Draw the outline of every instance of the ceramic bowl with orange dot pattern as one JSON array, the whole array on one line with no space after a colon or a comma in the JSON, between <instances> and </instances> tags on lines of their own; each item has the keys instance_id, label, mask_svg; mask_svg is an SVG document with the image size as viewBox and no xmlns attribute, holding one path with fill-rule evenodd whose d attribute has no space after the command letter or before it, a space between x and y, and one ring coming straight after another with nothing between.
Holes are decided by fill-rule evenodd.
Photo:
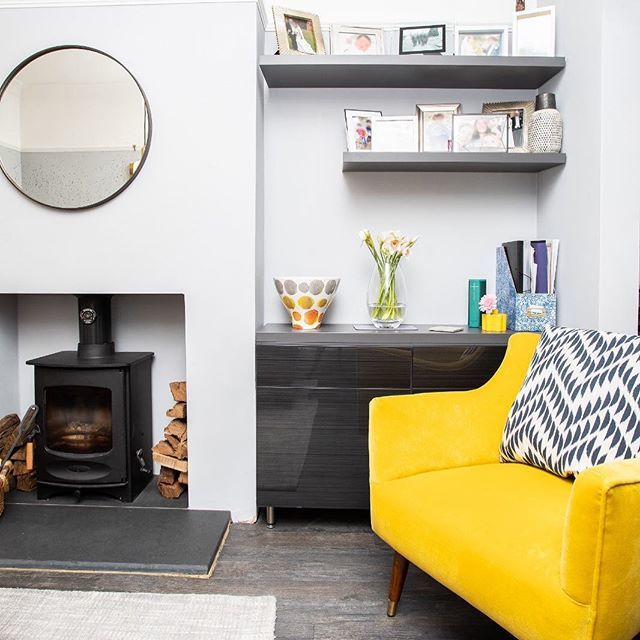
<instances>
[{"instance_id":1,"label":"ceramic bowl with orange dot pattern","mask_svg":"<svg viewBox=\"0 0 640 640\"><path fill-rule=\"evenodd\" d=\"M341 279L334 277L288 277L274 277L274 284L282 302L290 315L293 329L298 330L309 330L318 328L337 291Z\"/></svg>"}]
</instances>

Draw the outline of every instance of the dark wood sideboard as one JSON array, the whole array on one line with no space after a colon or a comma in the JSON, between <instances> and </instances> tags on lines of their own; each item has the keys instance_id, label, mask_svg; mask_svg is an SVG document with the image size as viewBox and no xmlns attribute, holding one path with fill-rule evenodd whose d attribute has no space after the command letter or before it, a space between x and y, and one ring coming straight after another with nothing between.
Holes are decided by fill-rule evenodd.
<instances>
[{"instance_id":1,"label":"dark wood sideboard","mask_svg":"<svg viewBox=\"0 0 640 640\"><path fill-rule=\"evenodd\" d=\"M292 331L289 325L268 324L256 332L257 418L257 506L269 508L268 521L273 521L273 507L336 508L365 509L369 507L368 466L368 404L376 396L450 390L468 390L484 384L496 371L502 360L510 334L488 334L465 328L463 332L451 334L429 332L426 325L413 332L387 331L359 332L350 325L328 325L311 332Z\"/></svg>"}]
</instances>

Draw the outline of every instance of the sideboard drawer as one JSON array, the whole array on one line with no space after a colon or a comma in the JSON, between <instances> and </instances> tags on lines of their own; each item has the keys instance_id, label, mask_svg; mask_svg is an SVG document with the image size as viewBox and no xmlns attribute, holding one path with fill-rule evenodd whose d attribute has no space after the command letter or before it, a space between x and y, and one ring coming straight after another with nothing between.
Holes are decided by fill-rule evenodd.
<instances>
[{"instance_id":1,"label":"sideboard drawer","mask_svg":"<svg viewBox=\"0 0 640 640\"><path fill-rule=\"evenodd\" d=\"M411 382L411 348L388 348L362 347L346 348L326 346L299 346L257 345L256 352L257 386L298 387L409 389Z\"/></svg>"},{"instance_id":2,"label":"sideboard drawer","mask_svg":"<svg viewBox=\"0 0 640 640\"><path fill-rule=\"evenodd\" d=\"M323 494L323 504L351 508L362 508L361 497L368 496L368 427L369 403L373 397L390 394L374 390L340 389L309 389L257 388L257 484L259 504L264 505L262 496L267 492L272 495L268 504L275 506L315 506L305 501L315 491ZM276 499L280 491L282 500Z\"/></svg>"},{"instance_id":3,"label":"sideboard drawer","mask_svg":"<svg viewBox=\"0 0 640 640\"><path fill-rule=\"evenodd\" d=\"M498 369L504 356L507 347L499 346L443 346L441 347L415 347L413 354L413 388L414 392L440 390L467 390L479 387L488 381Z\"/></svg>"}]
</instances>

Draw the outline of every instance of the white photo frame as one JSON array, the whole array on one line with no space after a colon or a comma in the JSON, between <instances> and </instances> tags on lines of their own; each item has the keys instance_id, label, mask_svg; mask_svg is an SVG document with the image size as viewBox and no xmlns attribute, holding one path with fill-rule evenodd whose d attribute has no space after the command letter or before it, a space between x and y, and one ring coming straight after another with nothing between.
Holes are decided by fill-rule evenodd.
<instances>
[{"instance_id":1,"label":"white photo frame","mask_svg":"<svg viewBox=\"0 0 640 640\"><path fill-rule=\"evenodd\" d=\"M453 115L461 112L461 103L449 103L447 104L420 104L416 105L416 109L419 122L419 151L436 152L446 152L451 151L453 135Z\"/></svg>"},{"instance_id":2,"label":"white photo frame","mask_svg":"<svg viewBox=\"0 0 640 640\"><path fill-rule=\"evenodd\" d=\"M383 116L373 119L372 136L372 152L418 152L418 116Z\"/></svg>"},{"instance_id":3,"label":"white photo frame","mask_svg":"<svg viewBox=\"0 0 640 640\"><path fill-rule=\"evenodd\" d=\"M454 32L454 45L455 55L486 56L509 56L509 25L456 25Z\"/></svg>"},{"instance_id":4,"label":"white photo frame","mask_svg":"<svg viewBox=\"0 0 640 640\"><path fill-rule=\"evenodd\" d=\"M371 151L372 135L372 127L373 119L382 116L382 111L345 109L345 122L347 142L347 150L350 152L354 151L361 152ZM370 121L371 127L367 126Z\"/></svg>"},{"instance_id":5,"label":"white photo frame","mask_svg":"<svg viewBox=\"0 0 640 640\"><path fill-rule=\"evenodd\" d=\"M331 25L331 55L383 55L385 51L384 42L384 34L382 28L371 28L337 25Z\"/></svg>"},{"instance_id":6,"label":"white photo frame","mask_svg":"<svg viewBox=\"0 0 640 640\"><path fill-rule=\"evenodd\" d=\"M536 9L520 11L515 14L513 28L513 56L556 56L555 37L555 28L556 16L555 5Z\"/></svg>"}]
</instances>

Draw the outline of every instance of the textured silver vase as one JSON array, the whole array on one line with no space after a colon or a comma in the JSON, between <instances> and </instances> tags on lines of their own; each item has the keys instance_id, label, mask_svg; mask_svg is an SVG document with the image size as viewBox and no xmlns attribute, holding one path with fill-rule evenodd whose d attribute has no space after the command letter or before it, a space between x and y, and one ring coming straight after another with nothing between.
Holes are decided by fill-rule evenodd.
<instances>
[{"instance_id":1,"label":"textured silver vase","mask_svg":"<svg viewBox=\"0 0 640 640\"><path fill-rule=\"evenodd\" d=\"M561 115L557 109L542 109L532 114L529 126L529 150L533 153L557 153L561 151L563 134L563 120Z\"/></svg>"},{"instance_id":2,"label":"textured silver vase","mask_svg":"<svg viewBox=\"0 0 640 640\"><path fill-rule=\"evenodd\" d=\"M556 108L556 101L555 94L549 92L540 94L536 97L536 107L529 124L528 141L529 150L533 153L557 153L561 151L563 134L563 120L561 115Z\"/></svg>"}]
</instances>

